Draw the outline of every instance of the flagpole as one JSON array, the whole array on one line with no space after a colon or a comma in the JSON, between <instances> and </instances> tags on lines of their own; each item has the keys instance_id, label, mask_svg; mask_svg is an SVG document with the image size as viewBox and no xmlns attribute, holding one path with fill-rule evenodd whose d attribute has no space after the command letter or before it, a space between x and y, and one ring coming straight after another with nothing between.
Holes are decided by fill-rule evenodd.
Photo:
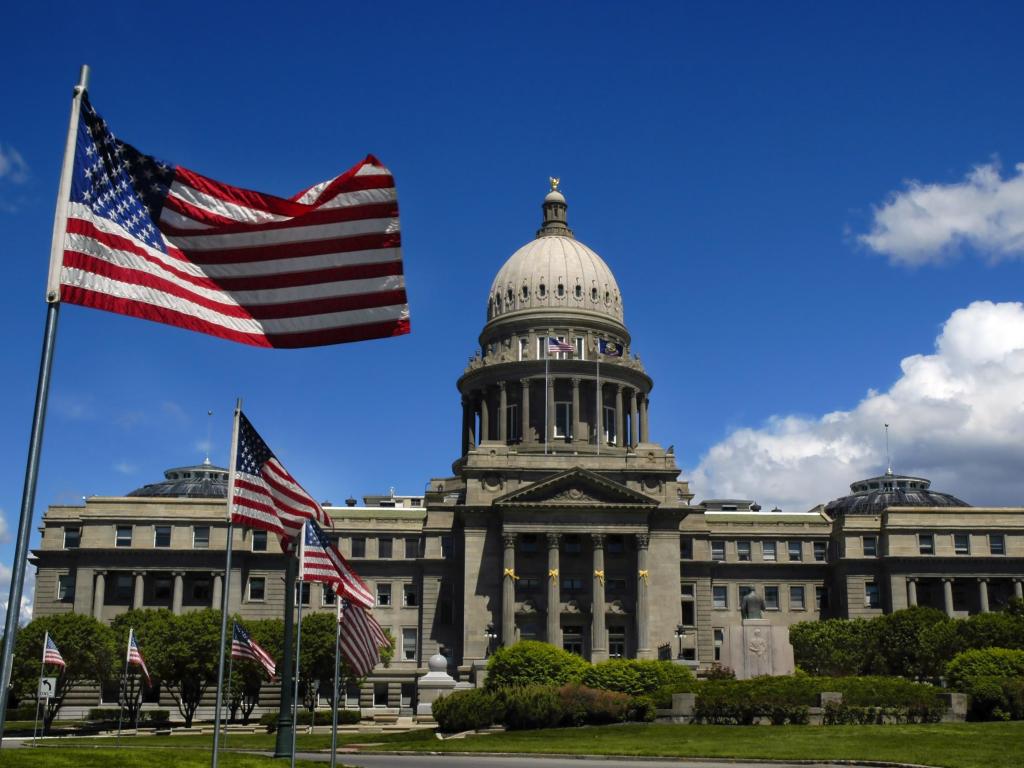
<instances>
[{"instance_id":1,"label":"flagpole","mask_svg":"<svg viewBox=\"0 0 1024 768\"><path fill-rule=\"evenodd\" d=\"M228 722L225 726L225 731L223 739L223 743L226 748L227 732L227 724L230 724L231 714L230 699L232 695L232 684L233 662L234 655L231 653L228 658L228 680L227 684L228 700L227 704L228 708ZM232 622L232 646L234 639L234 634L235 622Z\"/></svg>"},{"instance_id":2,"label":"flagpole","mask_svg":"<svg viewBox=\"0 0 1024 768\"><path fill-rule=\"evenodd\" d=\"M596 359L596 382L597 386L595 394L596 422L596 451L598 456L600 453L600 449L603 438L603 422L601 410L603 406L603 397L601 392L600 373L600 341L599 341Z\"/></svg>"},{"instance_id":3,"label":"flagpole","mask_svg":"<svg viewBox=\"0 0 1024 768\"><path fill-rule=\"evenodd\" d=\"M42 686L42 681L45 670L45 663L46 651L49 639L47 630L44 635L43 651L40 668L39 682L37 688L36 705L34 719L32 744L35 745L36 737L36 731L39 717L40 693Z\"/></svg>"},{"instance_id":4,"label":"flagpole","mask_svg":"<svg viewBox=\"0 0 1024 768\"><path fill-rule=\"evenodd\" d=\"M242 405L242 398L238 397L234 411L229 463L229 479L227 497L227 513L228 523L225 562L225 572L222 584L222 595L221 606L222 614L217 685L214 719L214 736L211 763L212 768L218 768L220 725L222 712L224 660L228 610L233 542L233 533L232 510L235 483L237 446L240 414Z\"/></svg>"},{"instance_id":5,"label":"flagpole","mask_svg":"<svg viewBox=\"0 0 1024 768\"><path fill-rule=\"evenodd\" d=\"M295 768L296 737L300 671L302 622L302 587L299 585L297 600L297 629L295 651L294 690L292 704L292 733L290 763L290 768ZM305 521L299 533L299 541L297 549L297 553L299 564L299 578L295 583L301 585L305 583L301 580L302 568L302 560L306 527Z\"/></svg>"},{"instance_id":6,"label":"flagpole","mask_svg":"<svg viewBox=\"0 0 1024 768\"><path fill-rule=\"evenodd\" d=\"M63 250L67 211L75 151L81 98L88 86L89 65L82 65L79 82L74 88L54 221L47 288L47 308L39 373L30 436L17 538L13 560L4 636L0 656L0 748L2 744L13 658L13 650L18 628L38 475L59 311L59 267Z\"/></svg>"},{"instance_id":7,"label":"flagpole","mask_svg":"<svg viewBox=\"0 0 1024 768\"><path fill-rule=\"evenodd\" d=\"M545 420L544 418L545 430L544 441L545 455L548 454L549 441L550 435L549 412L549 403L551 398L549 390L549 365L550 351L548 347L548 340L546 337L544 341L545 359L545 390L544 394L545 412Z\"/></svg>"},{"instance_id":8,"label":"flagpole","mask_svg":"<svg viewBox=\"0 0 1024 768\"><path fill-rule=\"evenodd\" d=\"M118 702L119 704L119 715L117 736L116 745L119 749L122 727L123 708L120 701L120 692L124 694L125 700L127 700L127 688L126 683L131 644L133 635L133 628L130 627L128 640L126 647L126 652L124 668L124 672L120 681Z\"/></svg>"},{"instance_id":9,"label":"flagpole","mask_svg":"<svg viewBox=\"0 0 1024 768\"><path fill-rule=\"evenodd\" d=\"M336 594L335 598L336 606L336 626L334 676L332 726L331 749L330 768L336 768L336 761L339 691L340 659L340 616L341 596Z\"/></svg>"}]
</instances>

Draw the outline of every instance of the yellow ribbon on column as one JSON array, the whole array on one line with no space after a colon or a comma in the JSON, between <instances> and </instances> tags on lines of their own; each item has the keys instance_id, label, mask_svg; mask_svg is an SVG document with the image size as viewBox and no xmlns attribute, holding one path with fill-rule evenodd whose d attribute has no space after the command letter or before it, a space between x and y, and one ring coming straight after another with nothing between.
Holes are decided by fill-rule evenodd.
<instances>
[{"instance_id":1,"label":"yellow ribbon on column","mask_svg":"<svg viewBox=\"0 0 1024 768\"><path fill-rule=\"evenodd\" d=\"M517 576L513 568L505 568L503 575L505 577L510 577L514 580L519 580L520 577Z\"/></svg>"},{"instance_id":2,"label":"yellow ribbon on column","mask_svg":"<svg viewBox=\"0 0 1024 768\"><path fill-rule=\"evenodd\" d=\"M549 578L553 581L557 580L559 575L559 571L556 567L556 569L549 569L548 574Z\"/></svg>"},{"instance_id":3,"label":"yellow ribbon on column","mask_svg":"<svg viewBox=\"0 0 1024 768\"><path fill-rule=\"evenodd\" d=\"M605 582L605 574L604 570L594 570L594 576L599 580L601 585L604 586Z\"/></svg>"},{"instance_id":4,"label":"yellow ribbon on column","mask_svg":"<svg viewBox=\"0 0 1024 768\"><path fill-rule=\"evenodd\" d=\"M645 569L638 570L638 577L644 581L645 585L649 583L649 571Z\"/></svg>"}]
</instances>

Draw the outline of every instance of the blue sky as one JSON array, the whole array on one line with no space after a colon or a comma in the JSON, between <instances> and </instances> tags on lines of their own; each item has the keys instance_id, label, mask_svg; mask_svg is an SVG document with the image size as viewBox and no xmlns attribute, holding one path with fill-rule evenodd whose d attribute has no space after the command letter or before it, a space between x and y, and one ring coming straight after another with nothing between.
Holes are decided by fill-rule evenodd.
<instances>
[{"instance_id":1,"label":"blue sky","mask_svg":"<svg viewBox=\"0 0 1024 768\"><path fill-rule=\"evenodd\" d=\"M146 4L105 4L100 15L40 1L5 10L0 129L0 232L6 255L0 457L0 510L6 529L0 563L10 565L45 309L42 298L70 91L82 62L93 68L90 98L118 135L144 151L234 184L288 196L375 153L392 169L398 184L413 334L399 339L298 351L267 351L71 305L63 308L36 510L92 494L120 494L206 455L207 409L213 409L211 457L225 465L235 396L284 462L317 497L336 501L388 489L417 494L430 477L447 474L459 447L460 406L454 383L474 349L492 278L508 255L534 235L549 174L561 177L575 234L604 257L619 279L634 345L654 379L652 437L675 448L698 499L727 493L799 510L840 495L859 475L884 469L882 422L892 421L896 469L924 474L975 504L1019 504L1024 364L1024 264L1024 102L1019 98L1020 4L816 3L391 3L385 12L338 4L176 4L174 13Z\"/></svg>"}]
</instances>

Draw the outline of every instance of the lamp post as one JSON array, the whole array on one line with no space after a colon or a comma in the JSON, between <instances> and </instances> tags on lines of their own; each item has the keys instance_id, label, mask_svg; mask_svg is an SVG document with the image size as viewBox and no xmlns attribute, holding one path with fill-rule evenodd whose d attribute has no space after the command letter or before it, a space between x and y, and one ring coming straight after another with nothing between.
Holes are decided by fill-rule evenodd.
<instances>
[{"instance_id":1,"label":"lamp post","mask_svg":"<svg viewBox=\"0 0 1024 768\"><path fill-rule=\"evenodd\" d=\"M678 654L677 658L683 658L683 639L686 633L686 629L684 625L680 624L676 627L675 635L678 639L679 647Z\"/></svg>"},{"instance_id":2,"label":"lamp post","mask_svg":"<svg viewBox=\"0 0 1024 768\"><path fill-rule=\"evenodd\" d=\"M487 641L485 654L485 658L490 656L494 643L498 636L493 623L489 623L484 630L484 635Z\"/></svg>"}]
</instances>

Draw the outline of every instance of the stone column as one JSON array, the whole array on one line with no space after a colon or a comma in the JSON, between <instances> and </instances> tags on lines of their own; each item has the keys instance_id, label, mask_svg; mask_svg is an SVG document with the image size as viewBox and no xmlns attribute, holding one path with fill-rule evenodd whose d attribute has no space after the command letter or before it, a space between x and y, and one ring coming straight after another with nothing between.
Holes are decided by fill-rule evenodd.
<instances>
[{"instance_id":1,"label":"stone column","mask_svg":"<svg viewBox=\"0 0 1024 768\"><path fill-rule=\"evenodd\" d=\"M503 381L499 383L499 398L498 421L498 438L500 442L507 444L508 440L507 425L508 420L507 415L507 392L506 383Z\"/></svg>"},{"instance_id":2,"label":"stone column","mask_svg":"<svg viewBox=\"0 0 1024 768\"><path fill-rule=\"evenodd\" d=\"M533 441L530 426L530 385L531 383L529 379L524 379L520 381L521 387L521 438L523 443L532 443Z\"/></svg>"},{"instance_id":3,"label":"stone column","mask_svg":"<svg viewBox=\"0 0 1024 768\"><path fill-rule=\"evenodd\" d=\"M910 607L915 607L918 605L917 596L917 578L909 577L906 579L907 583L908 605Z\"/></svg>"},{"instance_id":4,"label":"stone column","mask_svg":"<svg viewBox=\"0 0 1024 768\"><path fill-rule=\"evenodd\" d=\"M547 642L558 647L562 645L560 625L560 607L559 558L560 534L554 533L547 533L548 562L547 617L547 629L546 636Z\"/></svg>"},{"instance_id":5,"label":"stone column","mask_svg":"<svg viewBox=\"0 0 1024 768\"><path fill-rule=\"evenodd\" d=\"M649 401L648 397L645 393L640 400L640 443L650 443L649 432L648 413Z\"/></svg>"},{"instance_id":6,"label":"stone column","mask_svg":"<svg viewBox=\"0 0 1024 768\"><path fill-rule=\"evenodd\" d=\"M580 436L582 432L580 418L580 395L579 391L580 377L574 377L571 379L572 391L572 414L571 418L572 434L572 442L576 443L580 441Z\"/></svg>"},{"instance_id":7,"label":"stone column","mask_svg":"<svg viewBox=\"0 0 1024 768\"><path fill-rule=\"evenodd\" d=\"M639 533L636 537L637 551L637 593L636 616L637 644L637 658L651 658L651 651L649 647L648 618L649 614L648 595L649 567L648 563L649 545L649 535Z\"/></svg>"},{"instance_id":8,"label":"stone column","mask_svg":"<svg viewBox=\"0 0 1024 768\"><path fill-rule=\"evenodd\" d=\"M556 379L549 376L548 380L546 398L547 396L547 412L548 416L545 428L546 433L545 442L550 443L554 442L555 422L555 387Z\"/></svg>"},{"instance_id":9,"label":"stone column","mask_svg":"<svg viewBox=\"0 0 1024 768\"><path fill-rule=\"evenodd\" d=\"M597 423L595 427L596 436L595 445L597 445L604 441L604 411L603 386L599 382L595 382L596 413Z\"/></svg>"},{"instance_id":10,"label":"stone column","mask_svg":"<svg viewBox=\"0 0 1024 768\"><path fill-rule=\"evenodd\" d=\"M635 389L631 389L629 398L630 408L630 414L629 447L636 447L638 443L638 431L639 424L637 402L637 393Z\"/></svg>"},{"instance_id":11,"label":"stone column","mask_svg":"<svg viewBox=\"0 0 1024 768\"><path fill-rule=\"evenodd\" d=\"M988 590L989 578L978 578L979 592L979 598L980 610L982 613L986 613L990 612L989 597L989 592Z\"/></svg>"},{"instance_id":12,"label":"stone column","mask_svg":"<svg viewBox=\"0 0 1024 768\"><path fill-rule=\"evenodd\" d=\"M623 402L622 385L616 385L615 394L616 441L616 444L620 446L626 445L625 439Z\"/></svg>"},{"instance_id":13,"label":"stone column","mask_svg":"<svg viewBox=\"0 0 1024 768\"><path fill-rule=\"evenodd\" d=\"M95 577L95 581L93 607L93 617L98 620L102 620L102 611L105 600L105 571L97 571Z\"/></svg>"},{"instance_id":14,"label":"stone column","mask_svg":"<svg viewBox=\"0 0 1024 768\"><path fill-rule=\"evenodd\" d=\"M1020 579L1014 579L1013 583L1014 597L1018 599L1024 598L1024 582Z\"/></svg>"},{"instance_id":15,"label":"stone column","mask_svg":"<svg viewBox=\"0 0 1024 768\"><path fill-rule=\"evenodd\" d=\"M183 591L183 572L173 572L173 585L172 612L177 615L182 613Z\"/></svg>"},{"instance_id":16,"label":"stone column","mask_svg":"<svg viewBox=\"0 0 1024 768\"><path fill-rule=\"evenodd\" d=\"M952 586L952 578L946 577L942 579L944 596L944 606L946 615L952 617L954 614L954 606Z\"/></svg>"},{"instance_id":17,"label":"stone column","mask_svg":"<svg viewBox=\"0 0 1024 768\"><path fill-rule=\"evenodd\" d=\"M605 621L605 564L604 560L605 548L605 536L601 534L593 534L591 538L593 551L592 621L591 662L605 661L608 657L607 636Z\"/></svg>"},{"instance_id":18,"label":"stone column","mask_svg":"<svg viewBox=\"0 0 1024 768\"><path fill-rule=\"evenodd\" d=\"M475 447L475 414L470 398L462 397L463 417L463 425L462 454L465 455L471 448Z\"/></svg>"},{"instance_id":19,"label":"stone column","mask_svg":"<svg viewBox=\"0 0 1024 768\"><path fill-rule=\"evenodd\" d=\"M503 533L504 552L503 561L503 586L502 609L501 643L506 646L514 644L516 640L515 629L515 557L516 533Z\"/></svg>"},{"instance_id":20,"label":"stone column","mask_svg":"<svg viewBox=\"0 0 1024 768\"><path fill-rule=\"evenodd\" d=\"M212 591L211 608L218 610L221 608L223 594L223 575L219 572L214 572L212 575Z\"/></svg>"},{"instance_id":21,"label":"stone column","mask_svg":"<svg viewBox=\"0 0 1024 768\"><path fill-rule=\"evenodd\" d=\"M480 411L481 415L480 420L481 424L480 429L480 439L481 443L490 440L490 405L488 401L488 392L485 387L480 394Z\"/></svg>"},{"instance_id":22,"label":"stone column","mask_svg":"<svg viewBox=\"0 0 1024 768\"><path fill-rule=\"evenodd\" d=\"M144 576L143 572L133 572L134 580L133 603L133 609L142 609L144 602Z\"/></svg>"}]
</instances>

